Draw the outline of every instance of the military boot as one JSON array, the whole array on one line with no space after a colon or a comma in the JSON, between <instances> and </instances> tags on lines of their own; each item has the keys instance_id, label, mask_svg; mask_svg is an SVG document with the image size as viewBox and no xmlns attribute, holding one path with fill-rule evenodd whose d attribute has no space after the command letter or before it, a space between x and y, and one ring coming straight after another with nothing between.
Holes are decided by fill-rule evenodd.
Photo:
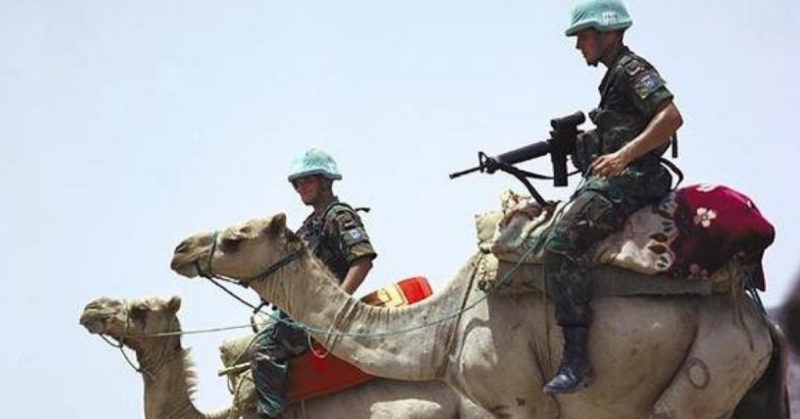
<instances>
[{"instance_id":1,"label":"military boot","mask_svg":"<svg viewBox=\"0 0 800 419\"><path fill-rule=\"evenodd\" d=\"M588 327L563 327L564 343L564 349L560 366L556 375L551 381L544 386L543 392L548 395L573 393L579 391L588 385L592 375L590 363L588 357Z\"/></svg>"}]
</instances>

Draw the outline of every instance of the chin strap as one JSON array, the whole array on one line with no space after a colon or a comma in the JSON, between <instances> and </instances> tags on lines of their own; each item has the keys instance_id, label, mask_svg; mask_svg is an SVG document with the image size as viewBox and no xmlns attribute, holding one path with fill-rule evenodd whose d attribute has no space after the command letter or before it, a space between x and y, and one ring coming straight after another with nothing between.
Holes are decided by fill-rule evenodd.
<instances>
[{"instance_id":1,"label":"chin strap","mask_svg":"<svg viewBox=\"0 0 800 419\"><path fill-rule=\"evenodd\" d=\"M623 44L620 38L611 42L610 44L606 45L603 36L604 32L595 31L594 36L594 41L599 50L598 58L591 62L589 62L589 65L596 67L602 62L610 62L610 59L615 57L623 47Z\"/></svg>"}]
</instances>

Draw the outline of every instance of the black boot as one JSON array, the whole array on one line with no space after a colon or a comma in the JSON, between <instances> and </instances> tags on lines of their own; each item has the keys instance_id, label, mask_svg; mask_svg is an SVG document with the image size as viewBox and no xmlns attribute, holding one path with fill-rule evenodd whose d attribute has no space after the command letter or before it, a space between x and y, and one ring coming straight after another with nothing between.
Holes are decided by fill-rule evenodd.
<instances>
[{"instance_id":1,"label":"black boot","mask_svg":"<svg viewBox=\"0 0 800 419\"><path fill-rule=\"evenodd\" d=\"M579 391L588 385L592 375L587 349L588 339L588 327L563 327L564 343L564 349L560 366L556 375L551 381L544 386L543 392L550 395L571 393Z\"/></svg>"}]
</instances>

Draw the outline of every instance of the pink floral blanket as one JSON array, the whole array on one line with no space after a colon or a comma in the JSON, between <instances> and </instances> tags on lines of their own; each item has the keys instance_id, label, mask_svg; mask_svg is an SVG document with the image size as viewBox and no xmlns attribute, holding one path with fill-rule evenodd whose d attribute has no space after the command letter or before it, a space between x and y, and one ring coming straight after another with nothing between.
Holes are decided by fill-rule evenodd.
<instances>
[{"instance_id":1,"label":"pink floral blanket","mask_svg":"<svg viewBox=\"0 0 800 419\"><path fill-rule=\"evenodd\" d=\"M672 277L696 280L708 279L734 258L753 269L753 286L765 290L765 279L761 263L763 252L774 240L774 229L748 197L725 186L701 184L688 186L675 191L659 203L642 209L632 215L622 230L603 241L596 248L595 263L609 264L647 274L667 274ZM493 235L487 242L492 252L501 260L519 260L522 255L528 255L526 262L541 263L541 248L526 252L531 246L539 247L551 224L567 204L562 204L550 210L539 213L539 209L521 196L508 192L503 197L503 214Z\"/></svg>"}]
</instances>

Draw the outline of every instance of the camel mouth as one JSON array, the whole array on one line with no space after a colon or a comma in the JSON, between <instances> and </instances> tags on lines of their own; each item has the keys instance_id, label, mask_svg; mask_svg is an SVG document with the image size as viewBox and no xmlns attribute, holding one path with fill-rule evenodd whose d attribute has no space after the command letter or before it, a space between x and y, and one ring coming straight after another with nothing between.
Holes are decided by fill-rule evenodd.
<instances>
[{"instance_id":1,"label":"camel mouth","mask_svg":"<svg viewBox=\"0 0 800 419\"><path fill-rule=\"evenodd\" d=\"M172 270L180 275L189 278L194 278L200 275L198 264L205 254L205 247L200 245L209 234L201 234L186 239L180 242L173 252L173 256L169 266Z\"/></svg>"},{"instance_id":2,"label":"camel mouth","mask_svg":"<svg viewBox=\"0 0 800 419\"><path fill-rule=\"evenodd\" d=\"M84 327L92 334L111 335L112 322L125 304L125 302L104 297L95 300L87 304L79 319L79 323Z\"/></svg>"},{"instance_id":3,"label":"camel mouth","mask_svg":"<svg viewBox=\"0 0 800 419\"><path fill-rule=\"evenodd\" d=\"M171 261L170 268L175 272L182 276L189 278L196 278L199 274L196 263L196 261L189 259L182 255L175 255Z\"/></svg>"},{"instance_id":4,"label":"camel mouth","mask_svg":"<svg viewBox=\"0 0 800 419\"><path fill-rule=\"evenodd\" d=\"M80 317L79 323L84 327L92 334L105 334L106 330L106 322L109 317L108 315L103 313L99 310L90 308L87 308Z\"/></svg>"}]
</instances>

